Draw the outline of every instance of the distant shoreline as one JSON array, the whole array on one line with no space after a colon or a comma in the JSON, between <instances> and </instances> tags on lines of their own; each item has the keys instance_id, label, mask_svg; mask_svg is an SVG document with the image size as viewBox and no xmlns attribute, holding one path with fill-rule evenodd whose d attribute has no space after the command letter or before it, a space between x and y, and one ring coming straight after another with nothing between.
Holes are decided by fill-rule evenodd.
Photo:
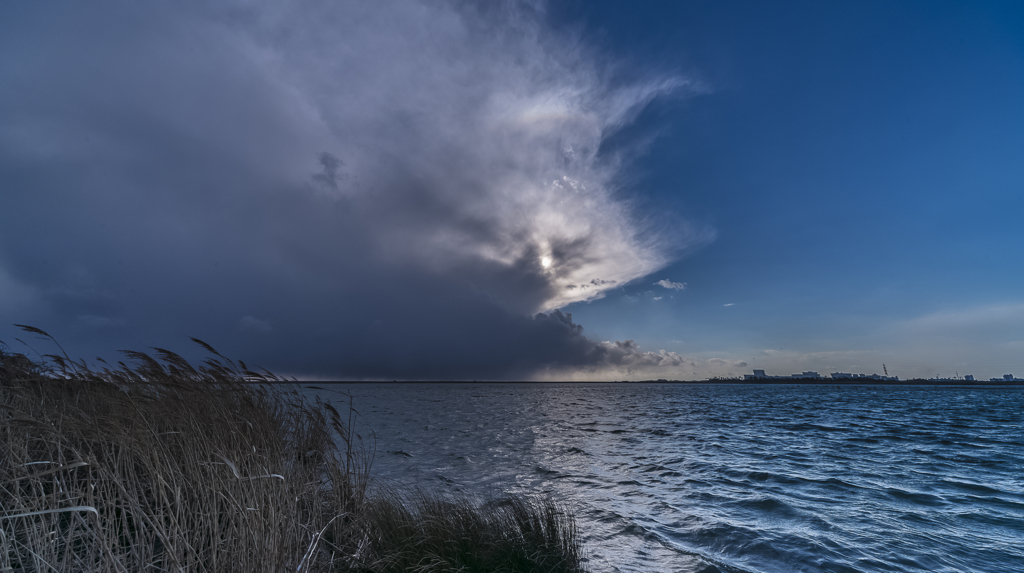
<instances>
[{"instance_id":1,"label":"distant shoreline","mask_svg":"<svg viewBox=\"0 0 1024 573\"><path fill-rule=\"evenodd\" d=\"M747 380L732 379L704 380L669 380L665 379L649 380L585 381L538 381L516 380L375 380L299 381L291 382L307 386L346 384L680 384L703 385L810 385L839 386L944 386L977 388L982 387L1024 387L1024 381L1003 382L981 381L939 381L923 379L914 379L894 381L888 380L854 379L816 379L786 378L784 379Z\"/></svg>"}]
</instances>

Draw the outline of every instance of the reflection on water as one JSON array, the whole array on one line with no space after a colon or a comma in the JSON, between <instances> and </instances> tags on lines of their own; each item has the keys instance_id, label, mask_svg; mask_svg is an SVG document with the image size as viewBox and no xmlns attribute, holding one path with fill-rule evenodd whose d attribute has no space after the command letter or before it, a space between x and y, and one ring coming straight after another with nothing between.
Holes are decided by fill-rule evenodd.
<instances>
[{"instance_id":1,"label":"reflection on water","mask_svg":"<svg viewBox=\"0 0 1024 573\"><path fill-rule=\"evenodd\" d=\"M381 480L486 495L510 491L539 492L573 502L595 571L757 571L761 572L1024 571L1024 388L745 386L637 384L337 384L328 389L352 393L358 411L377 436L375 473ZM331 399L329 390L309 390Z\"/></svg>"}]
</instances>

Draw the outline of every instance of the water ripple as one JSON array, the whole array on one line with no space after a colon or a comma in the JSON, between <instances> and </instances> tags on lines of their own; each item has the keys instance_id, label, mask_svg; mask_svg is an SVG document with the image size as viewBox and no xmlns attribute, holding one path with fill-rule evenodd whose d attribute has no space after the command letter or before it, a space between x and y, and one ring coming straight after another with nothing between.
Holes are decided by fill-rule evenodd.
<instances>
[{"instance_id":1,"label":"water ripple","mask_svg":"<svg viewBox=\"0 0 1024 573\"><path fill-rule=\"evenodd\" d=\"M331 387L352 393L364 419L377 435L378 456L374 468L382 480L487 495L508 491L542 493L569 500L576 508L594 572L681 571L695 573L1024 571L1024 389L821 386L744 386L637 384L344 384ZM328 397L326 390L307 390Z\"/></svg>"}]
</instances>

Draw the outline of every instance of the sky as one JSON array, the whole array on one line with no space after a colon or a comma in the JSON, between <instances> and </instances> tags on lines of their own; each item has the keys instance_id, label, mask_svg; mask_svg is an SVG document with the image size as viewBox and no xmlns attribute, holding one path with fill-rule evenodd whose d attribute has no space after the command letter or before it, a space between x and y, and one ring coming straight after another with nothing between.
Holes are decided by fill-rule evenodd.
<instances>
[{"instance_id":1,"label":"sky","mask_svg":"<svg viewBox=\"0 0 1024 573\"><path fill-rule=\"evenodd\" d=\"M201 356L188 337L201 338L229 356L301 379L607 380L738 376L757 368L780 376L804 371L882 373L908 377L1024 375L1024 6L1016 2L616 2L310 1L7 3L0 7L0 339L17 352L52 353L53 345L13 326L22 323L49 331L73 357L117 359L117 350L162 347L193 357Z\"/></svg>"}]
</instances>

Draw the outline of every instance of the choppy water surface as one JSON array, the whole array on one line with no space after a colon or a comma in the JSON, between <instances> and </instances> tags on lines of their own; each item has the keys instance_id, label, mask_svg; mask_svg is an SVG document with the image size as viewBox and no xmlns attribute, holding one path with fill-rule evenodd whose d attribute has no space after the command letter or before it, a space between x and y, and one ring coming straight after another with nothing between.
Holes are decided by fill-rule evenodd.
<instances>
[{"instance_id":1,"label":"choppy water surface","mask_svg":"<svg viewBox=\"0 0 1024 573\"><path fill-rule=\"evenodd\" d=\"M328 388L352 393L355 406L377 437L375 474L384 481L487 495L510 491L542 492L574 505L594 571L881 572L885 571L974 572L1024 571L1024 388L875 387L633 384L341 384Z\"/></svg>"}]
</instances>

